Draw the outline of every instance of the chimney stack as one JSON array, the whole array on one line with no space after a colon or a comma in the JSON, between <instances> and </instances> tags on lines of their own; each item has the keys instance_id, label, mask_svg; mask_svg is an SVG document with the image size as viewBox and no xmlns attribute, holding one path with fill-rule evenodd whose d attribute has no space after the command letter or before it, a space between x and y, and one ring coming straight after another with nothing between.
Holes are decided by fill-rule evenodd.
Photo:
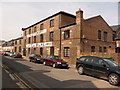
<instances>
[{"instance_id":1,"label":"chimney stack","mask_svg":"<svg viewBox=\"0 0 120 90\"><path fill-rule=\"evenodd\" d=\"M83 11L79 8L77 12L76 10L76 23L79 24L83 18Z\"/></svg>"}]
</instances>

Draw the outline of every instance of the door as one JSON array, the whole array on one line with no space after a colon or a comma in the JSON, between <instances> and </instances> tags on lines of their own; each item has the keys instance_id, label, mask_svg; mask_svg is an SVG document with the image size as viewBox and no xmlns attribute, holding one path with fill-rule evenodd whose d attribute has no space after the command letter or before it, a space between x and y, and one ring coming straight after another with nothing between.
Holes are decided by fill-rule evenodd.
<instances>
[{"instance_id":1,"label":"door","mask_svg":"<svg viewBox=\"0 0 120 90\"><path fill-rule=\"evenodd\" d=\"M95 76L104 77L106 77L109 71L109 68L107 64L103 59L99 58L96 57L93 61L94 65L93 66Z\"/></svg>"},{"instance_id":2,"label":"door","mask_svg":"<svg viewBox=\"0 0 120 90\"><path fill-rule=\"evenodd\" d=\"M85 59L84 67L84 71L89 74L93 74L94 73L93 68L93 58L91 57L87 57L86 61Z\"/></svg>"},{"instance_id":3,"label":"door","mask_svg":"<svg viewBox=\"0 0 120 90\"><path fill-rule=\"evenodd\" d=\"M54 55L54 47L50 47L50 55Z\"/></svg>"}]
</instances>

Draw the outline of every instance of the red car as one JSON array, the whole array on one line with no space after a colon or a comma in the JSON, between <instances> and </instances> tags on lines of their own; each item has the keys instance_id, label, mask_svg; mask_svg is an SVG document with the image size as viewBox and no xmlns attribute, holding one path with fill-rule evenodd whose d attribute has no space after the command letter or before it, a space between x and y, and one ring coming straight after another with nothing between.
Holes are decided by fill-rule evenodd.
<instances>
[{"instance_id":1,"label":"red car","mask_svg":"<svg viewBox=\"0 0 120 90\"><path fill-rule=\"evenodd\" d=\"M44 66L45 65L50 65L55 68L56 67L64 67L68 68L68 66L67 62L66 62L59 58L61 57L58 56L46 56L42 58Z\"/></svg>"}]
</instances>

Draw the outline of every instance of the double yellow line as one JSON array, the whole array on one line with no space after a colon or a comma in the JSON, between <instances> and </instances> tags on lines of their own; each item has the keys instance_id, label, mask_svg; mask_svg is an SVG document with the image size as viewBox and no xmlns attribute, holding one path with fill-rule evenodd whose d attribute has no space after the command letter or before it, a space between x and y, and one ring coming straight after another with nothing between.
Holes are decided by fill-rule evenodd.
<instances>
[{"instance_id":1,"label":"double yellow line","mask_svg":"<svg viewBox=\"0 0 120 90\"><path fill-rule=\"evenodd\" d=\"M31 90L35 90L31 87L23 80L14 72L6 65L4 64L2 64L3 68L9 72L10 73L12 73L13 77L17 80L18 80L21 85L26 89Z\"/></svg>"}]
</instances>

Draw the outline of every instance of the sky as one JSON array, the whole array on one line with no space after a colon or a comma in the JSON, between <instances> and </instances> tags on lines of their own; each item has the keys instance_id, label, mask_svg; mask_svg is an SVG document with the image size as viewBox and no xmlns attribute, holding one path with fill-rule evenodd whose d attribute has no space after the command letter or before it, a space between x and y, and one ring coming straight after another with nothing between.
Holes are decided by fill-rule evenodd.
<instances>
[{"instance_id":1,"label":"sky","mask_svg":"<svg viewBox=\"0 0 120 90\"><path fill-rule=\"evenodd\" d=\"M94 16L101 15L110 26L119 24L118 23L118 3L116 2L4 2L0 3L0 31L1 29L0 38L3 40L9 40L17 38L21 36L22 34L22 28L25 28L33 24L50 16L60 11L64 11L68 13L74 14L74 16L76 12L80 7L83 11L84 17L86 19Z\"/></svg>"}]
</instances>

